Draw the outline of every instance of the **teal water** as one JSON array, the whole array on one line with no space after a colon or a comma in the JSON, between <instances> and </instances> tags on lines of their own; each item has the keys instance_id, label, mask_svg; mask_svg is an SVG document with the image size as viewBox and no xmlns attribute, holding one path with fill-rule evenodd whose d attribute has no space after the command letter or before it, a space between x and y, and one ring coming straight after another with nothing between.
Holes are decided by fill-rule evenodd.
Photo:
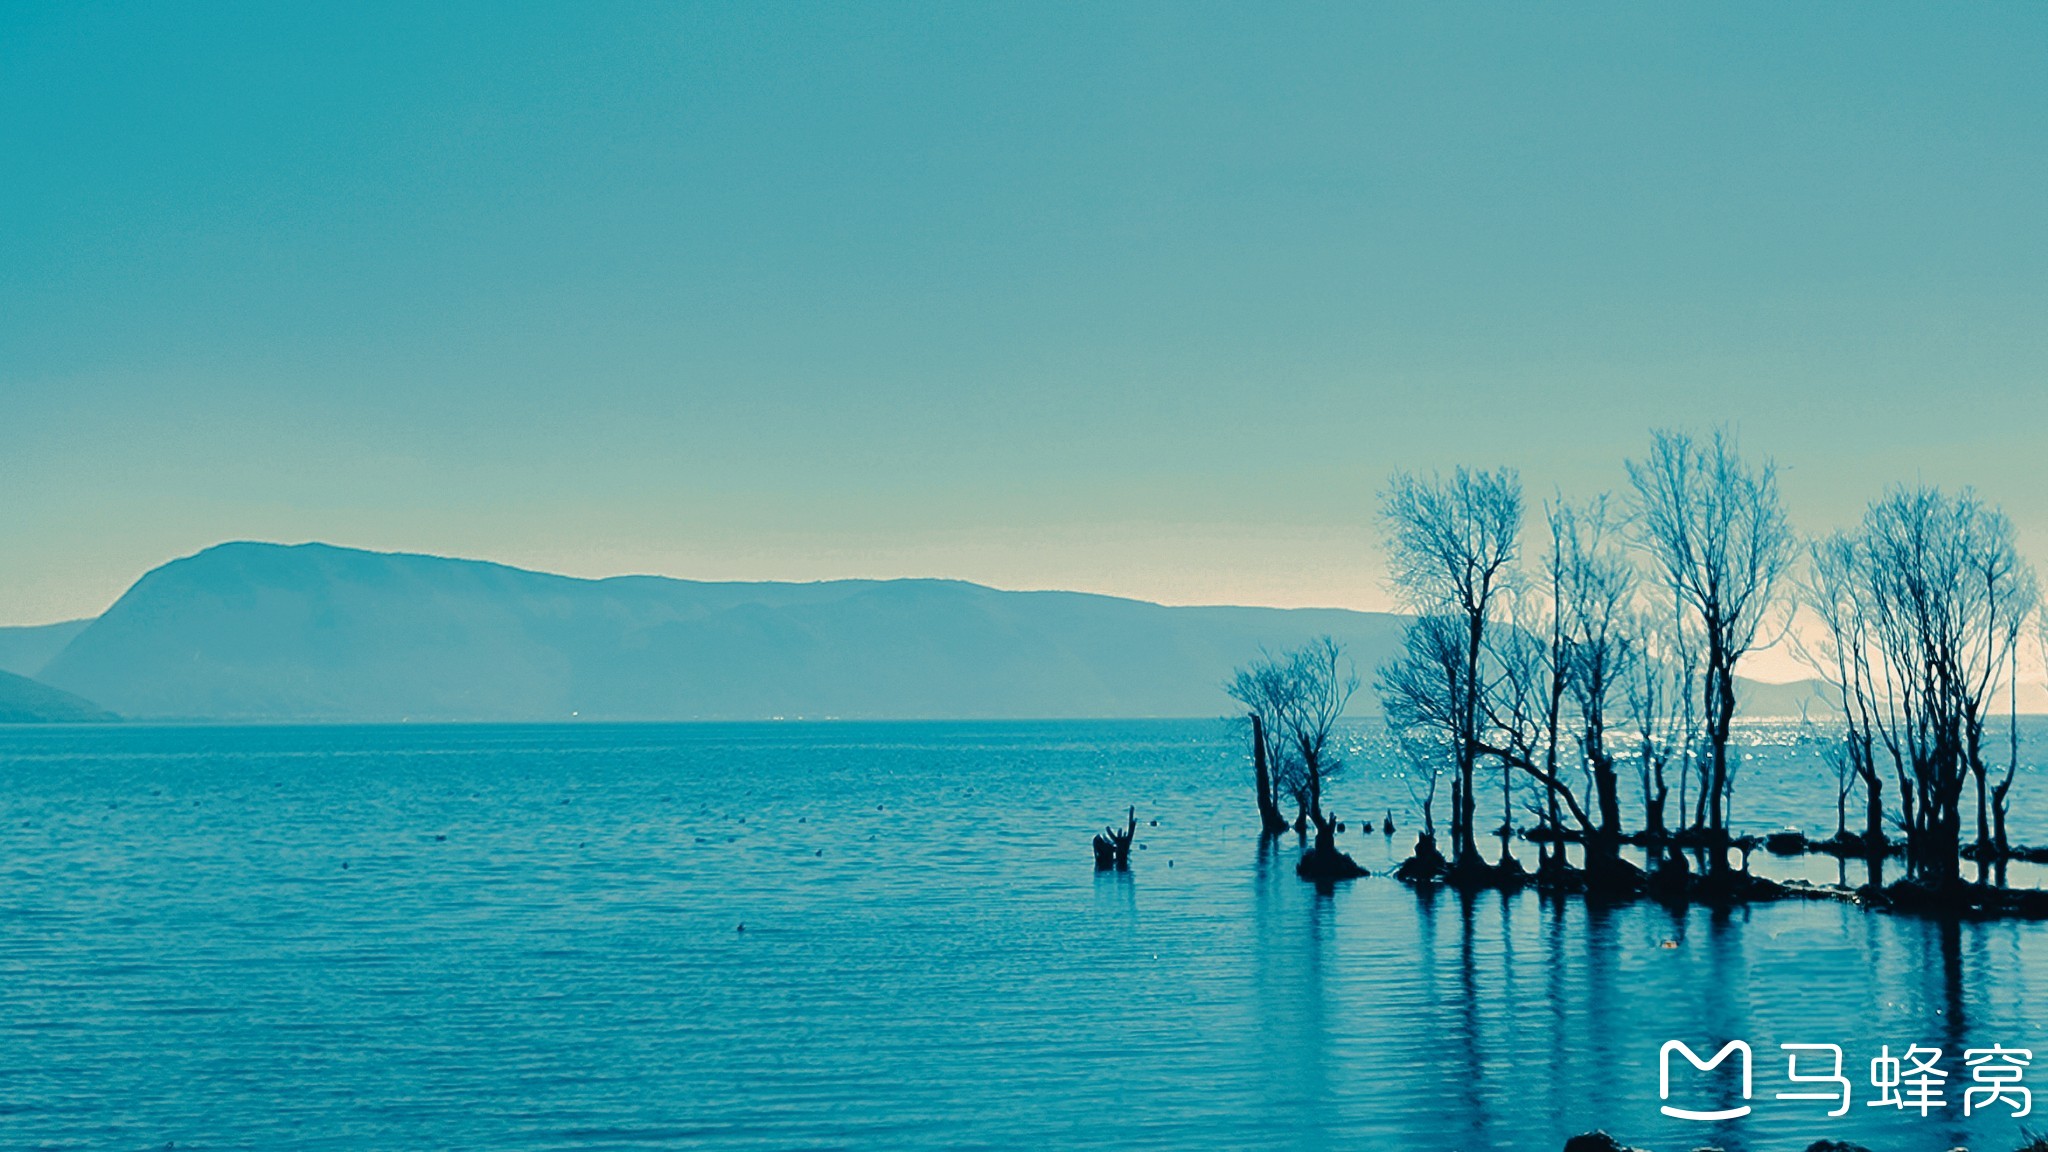
<instances>
[{"instance_id":1,"label":"teal water","mask_svg":"<svg viewBox=\"0 0 2048 1152\"><path fill-rule=\"evenodd\" d=\"M1426 897L1379 875L1321 894L1292 876L1292 845L1262 851L1249 818L1248 771L1234 733L1218 721L1118 724L44 729L0 733L0 1148L249 1149L1558 1149L1568 1134L1602 1126L1651 1149L1780 1149L1832 1134L1884 1149L2012 1148L2028 1120L1961 1115L1962 1048L1997 1043L2039 1051L2048 1088L2048 925L1939 925L1820 902L1674 915L1651 904L1601 910L1531 894ZM1755 1112L1719 1126L1659 1114L1656 1050L1666 1040L1747 1040L1757 1051ZM1817 759L1794 731L1756 730L1737 815L1751 825L1833 830L1833 803ZM1400 836L1349 835L1360 861L1379 872L1410 843L1409 795L1367 732L1335 803L1360 817L1394 808ZM1950 1107L1928 1116L1869 1107L1868 1059L1917 1042L1947 1050ZM1783 1042L1838 1042L1857 1090L1850 1116L1830 1121L1823 1105L1783 1101ZM1094 875L1086 840L1128 802L1139 805L1141 850L1130 875ZM2027 780L2019 803L2048 812L2048 782ZM2033 819L2020 838L2048 841L2048 821Z\"/></svg>"}]
</instances>

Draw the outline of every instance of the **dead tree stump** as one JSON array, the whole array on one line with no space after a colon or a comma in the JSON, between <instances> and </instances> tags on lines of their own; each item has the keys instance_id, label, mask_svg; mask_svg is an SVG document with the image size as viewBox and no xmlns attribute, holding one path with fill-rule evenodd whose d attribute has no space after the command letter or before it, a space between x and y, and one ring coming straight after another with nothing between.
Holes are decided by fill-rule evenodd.
<instances>
[{"instance_id":1,"label":"dead tree stump","mask_svg":"<svg viewBox=\"0 0 2048 1152\"><path fill-rule=\"evenodd\" d=\"M1095 867L1098 871L1108 870L1125 871L1129 869L1129 856L1136 829L1135 810L1133 805L1128 811L1128 821L1125 829L1120 832L1113 826L1105 827L1102 833L1096 835L1093 840Z\"/></svg>"}]
</instances>

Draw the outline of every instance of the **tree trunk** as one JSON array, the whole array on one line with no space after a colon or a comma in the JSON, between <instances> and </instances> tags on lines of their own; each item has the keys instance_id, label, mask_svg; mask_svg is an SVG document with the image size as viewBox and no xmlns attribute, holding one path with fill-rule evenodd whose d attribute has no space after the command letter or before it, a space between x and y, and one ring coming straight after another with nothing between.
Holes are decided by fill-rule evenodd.
<instances>
[{"instance_id":1,"label":"tree trunk","mask_svg":"<svg viewBox=\"0 0 2048 1152\"><path fill-rule=\"evenodd\" d=\"M1731 868L1728 858L1728 832L1724 807L1727 779L1727 751L1734 711L1733 676L1724 654L1717 646L1710 653L1710 665L1715 691L1711 745L1711 767L1707 838L1710 849L1709 872L1715 878L1726 877Z\"/></svg>"},{"instance_id":2,"label":"tree trunk","mask_svg":"<svg viewBox=\"0 0 2048 1152\"><path fill-rule=\"evenodd\" d=\"M1467 605L1467 646L1462 693L1458 701L1460 727L1459 742L1461 793L1460 825L1454 851L1454 864L1478 863L1476 843L1476 765L1477 757L1479 672L1484 623L1483 614Z\"/></svg>"},{"instance_id":3,"label":"tree trunk","mask_svg":"<svg viewBox=\"0 0 2048 1152\"><path fill-rule=\"evenodd\" d=\"M2010 847L2007 835L2007 818L2009 791L2013 780L2009 778L1993 788L1992 799L1993 847L1996 863L1996 882L2001 888L2006 885L2007 862L2010 854Z\"/></svg>"},{"instance_id":4,"label":"tree trunk","mask_svg":"<svg viewBox=\"0 0 2048 1152\"><path fill-rule=\"evenodd\" d=\"M1953 886L1960 881L1961 813L1959 804L1962 781L1957 779L1953 788L1942 788L1939 801L1927 815L1926 844L1918 863L1923 879L1931 886L1939 889Z\"/></svg>"},{"instance_id":5,"label":"tree trunk","mask_svg":"<svg viewBox=\"0 0 2048 1152\"><path fill-rule=\"evenodd\" d=\"M1504 763L1501 768L1503 812L1503 820L1498 836L1500 843L1500 864L1504 869L1512 864L1511 841L1513 833L1512 822L1513 813L1511 787L1513 771Z\"/></svg>"},{"instance_id":6,"label":"tree trunk","mask_svg":"<svg viewBox=\"0 0 2048 1152\"><path fill-rule=\"evenodd\" d=\"M1981 762L1973 754L1972 774L1975 778L1977 829L1977 883L1985 884L1990 864L1991 838L1985 770Z\"/></svg>"},{"instance_id":7,"label":"tree trunk","mask_svg":"<svg viewBox=\"0 0 2048 1152\"><path fill-rule=\"evenodd\" d=\"M1598 717L1590 720L1586 744L1594 780L1598 822L1594 835L1588 838L1586 846L1587 867L1589 872L1602 868L1619 857L1620 817L1618 793L1618 779L1613 760L1604 747L1604 728Z\"/></svg>"},{"instance_id":8,"label":"tree trunk","mask_svg":"<svg viewBox=\"0 0 2048 1152\"><path fill-rule=\"evenodd\" d=\"M1468 765L1462 765L1452 782L1453 842L1452 858L1455 865L1476 859L1477 855L1473 828L1475 813L1471 793L1471 776Z\"/></svg>"},{"instance_id":9,"label":"tree trunk","mask_svg":"<svg viewBox=\"0 0 2048 1152\"><path fill-rule=\"evenodd\" d=\"M1288 824L1278 808L1273 789L1273 783L1267 755L1267 745L1263 721L1257 712L1250 713L1253 736L1255 776L1258 808L1260 815L1263 835L1270 836L1279 835L1287 830Z\"/></svg>"}]
</instances>

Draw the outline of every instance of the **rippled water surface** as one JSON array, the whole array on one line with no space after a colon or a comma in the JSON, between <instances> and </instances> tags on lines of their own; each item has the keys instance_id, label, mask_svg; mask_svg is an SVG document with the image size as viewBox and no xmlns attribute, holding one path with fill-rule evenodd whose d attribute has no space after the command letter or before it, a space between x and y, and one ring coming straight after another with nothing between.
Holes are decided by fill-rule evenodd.
<instances>
[{"instance_id":1,"label":"rippled water surface","mask_svg":"<svg viewBox=\"0 0 2048 1152\"><path fill-rule=\"evenodd\" d=\"M2024 1120L1961 1116L1959 1084L1933 1117L1869 1107L1868 1062L1881 1044L1942 1046L1959 1081L1962 1049L1998 1043L2038 1050L2048 1089L2048 925L1940 925L1829 903L1783 903L1720 916L1502 895L1426 897L1379 875L1321 894L1292 875L1293 846L1260 850L1237 736L1219 722L1133 724L51 729L0 735L0 1147L253 1149L634 1148L1558 1149L1569 1134L1601 1125L1652 1149L1793 1149L1828 1134L1881 1149L2013 1148ZM1660 1116L1656 1051L1665 1040L1746 1039L1757 1051L1755 1113L1718 1127ZM1749 826L1833 830L1833 799L1814 752L1791 732L1756 731L1736 815ZM1409 794L1363 736L1359 770L1334 793L1340 812L1394 812L1402 833L1347 837L1359 860L1380 873L1412 840ZM1857 1089L1850 1116L1830 1121L1823 1105L1783 1101L1783 1042L1839 1042ZM1087 837L1128 802L1139 805L1141 850L1129 876L1092 873ZM2048 813L2048 781L2025 780L2018 803ZM2048 821L2031 819L2017 838L2048 841Z\"/></svg>"}]
</instances>

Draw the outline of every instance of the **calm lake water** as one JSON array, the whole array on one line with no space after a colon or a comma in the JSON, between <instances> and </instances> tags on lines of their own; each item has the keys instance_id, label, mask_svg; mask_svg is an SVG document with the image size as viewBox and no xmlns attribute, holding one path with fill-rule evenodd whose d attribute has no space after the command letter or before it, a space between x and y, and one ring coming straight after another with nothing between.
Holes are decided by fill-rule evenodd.
<instances>
[{"instance_id":1,"label":"calm lake water","mask_svg":"<svg viewBox=\"0 0 2048 1152\"><path fill-rule=\"evenodd\" d=\"M1260 850L1238 737L1219 721L1112 724L43 729L0 733L0 1148L249 1149L1558 1149L1569 1134L1601 1126L1650 1149L1797 1149L1821 1135L1853 1138L1878 1149L2013 1148L2021 1134L2007 1107L1963 1119L1961 1049L1999 1044L2040 1051L2039 1086L2048 1089L2048 924L1947 925L1810 902L1678 915L1646 903L1602 911L1531 894L1427 897L1378 874L1322 895L1292 875L1293 848ZM1833 831L1833 802L1814 750L1790 730L1754 730L1736 815L1748 827ZM1752 1115L1716 1126L1659 1114L1657 1049L1671 1038L1703 1050L1745 1039L1757 1053ZM1333 792L1347 816L1394 811L1402 833L1347 836L1360 861L1381 872L1413 842L1409 794L1364 731L1358 771ZM1945 1049L1949 1106L1928 1116L1868 1106L1870 1057L1918 1043ZM1781 1101L1785 1043L1840 1043L1855 1093L1849 1116L1830 1121L1825 1104ZM1139 805L1141 850L1129 876L1092 873L1087 838L1128 802ZM2019 839L2048 842L2048 780L2021 782ZM1692 1075L1677 1095L1731 1094Z\"/></svg>"}]
</instances>

